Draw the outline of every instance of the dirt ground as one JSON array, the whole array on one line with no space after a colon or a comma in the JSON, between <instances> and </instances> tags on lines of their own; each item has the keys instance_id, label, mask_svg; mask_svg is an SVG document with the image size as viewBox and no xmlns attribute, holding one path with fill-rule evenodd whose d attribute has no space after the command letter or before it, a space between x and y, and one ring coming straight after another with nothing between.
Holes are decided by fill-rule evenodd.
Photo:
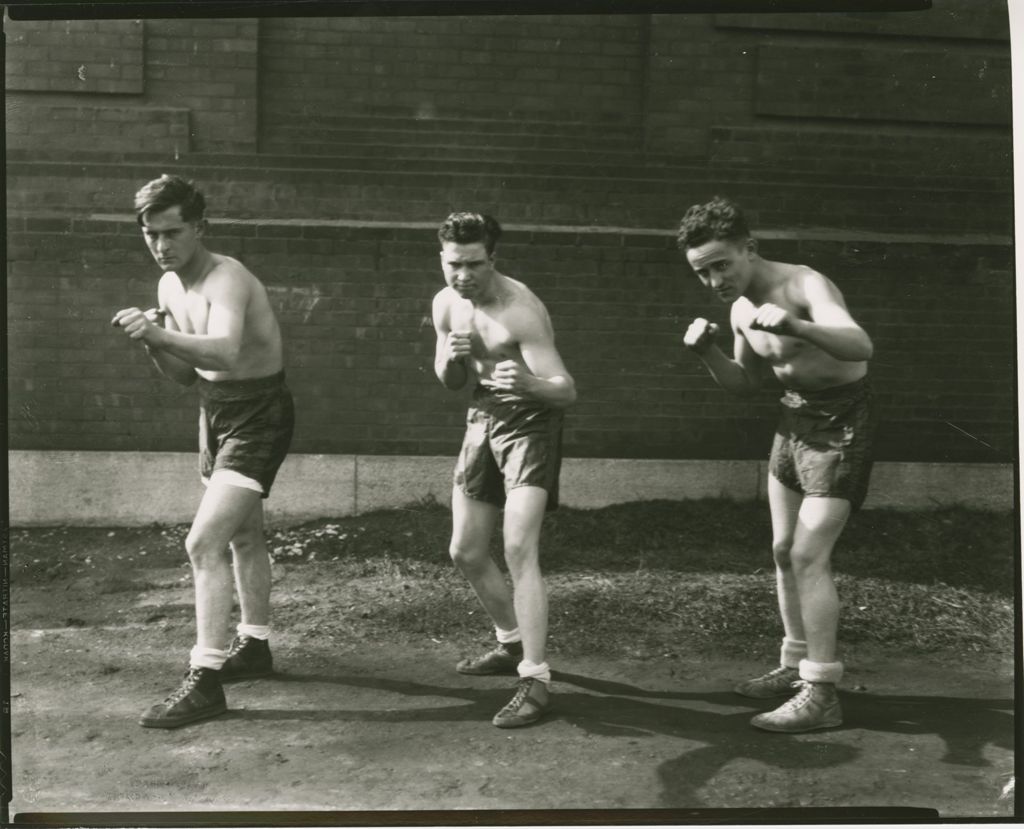
<instances>
[{"instance_id":1,"label":"dirt ground","mask_svg":"<svg viewBox=\"0 0 1024 829\"><path fill-rule=\"evenodd\" d=\"M553 714L534 726L512 731L495 729L489 719L511 697L510 677L463 677L451 669L465 648L451 641L323 636L311 622L338 602L339 584L311 584L311 569L276 567L275 594L278 605L305 608L274 634L276 677L228 685L228 714L172 731L139 728L138 715L177 684L192 640L191 588L180 566L153 556L112 564L102 578L55 563L37 579L13 574L11 647L12 817L27 821L39 813L234 811L280 813L367 810L676 810L856 807L920 807L936 809L940 817L1013 817L1014 797L1003 794L1014 773L1013 666L1002 658L858 652L848 655L843 697L846 724L837 730L794 736L761 733L747 723L765 704L730 693L731 683L765 669L761 662L680 654L654 659L556 658Z\"/></svg>"}]
</instances>

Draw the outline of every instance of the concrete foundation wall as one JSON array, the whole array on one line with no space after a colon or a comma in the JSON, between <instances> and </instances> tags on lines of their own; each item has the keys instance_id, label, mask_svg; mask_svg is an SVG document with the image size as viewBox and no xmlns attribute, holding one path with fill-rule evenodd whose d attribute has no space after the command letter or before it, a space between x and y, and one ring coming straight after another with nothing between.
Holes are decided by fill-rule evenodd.
<instances>
[{"instance_id":1,"label":"concrete foundation wall","mask_svg":"<svg viewBox=\"0 0 1024 829\"><path fill-rule=\"evenodd\" d=\"M81 525L108 526L186 523L191 520L201 496L194 453L15 451L9 453L9 505L11 526ZM426 499L449 503L453 457L333 455L293 455L286 460L267 506L268 523L286 524L400 507ZM566 458L561 479L562 504L569 507L590 509L639 500L687 500L714 497L748 500L765 498L766 461L598 459ZM875 465L871 492L864 508L926 509L955 505L997 511L1014 508L1014 474L1010 464L881 463Z\"/></svg>"}]
</instances>

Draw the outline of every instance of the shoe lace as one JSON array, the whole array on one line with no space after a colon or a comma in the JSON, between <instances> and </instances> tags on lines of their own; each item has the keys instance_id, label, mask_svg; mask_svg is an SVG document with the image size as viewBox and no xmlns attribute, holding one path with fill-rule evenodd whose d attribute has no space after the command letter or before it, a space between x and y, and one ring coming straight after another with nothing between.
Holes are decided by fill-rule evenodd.
<instances>
[{"instance_id":1,"label":"shoe lace","mask_svg":"<svg viewBox=\"0 0 1024 829\"><path fill-rule=\"evenodd\" d=\"M534 680L530 678L524 678L519 680L516 692L511 701L505 706L506 710L516 710L522 706L528 695L532 687Z\"/></svg>"},{"instance_id":2,"label":"shoe lace","mask_svg":"<svg viewBox=\"0 0 1024 829\"><path fill-rule=\"evenodd\" d=\"M228 658L236 655L244 648L250 638L241 634L240 636L235 637L230 646L227 655Z\"/></svg>"},{"instance_id":3,"label":"shoe lace","mask_svg":"<svg viewBox=\"0 0 1024 829\"><path fill-rule=\"evenodd\" d=\"M813 691L813 683L803 680L797 680L792 683L791 687L800 689L796 695L785 702L778 710L781 712L787 712L795 710L804 706L809 699Z\"/></svg>"},{"instance_id":4,"label":"shoe lace","mask_svg":"<svg viewBox=\"0 0 1024 829\"><path fill-rule=\"evenodd\" d=\"M780 665L764 675L763 679L773 679L784 676L793 669Z\"/></svg>"},{"instance_id":5,"label":"shoe lace","mask_svg":"<svg viewBox=\"0 0 1024 829\"><path fill-rule=\"evenodd\" d=\"M166 698L165 703L171 705L175 704L185 698L195 687L201 676L201 669L197 668L190 668L186 674L180 687L174 691Z\"/></svg>"}]
</instances>

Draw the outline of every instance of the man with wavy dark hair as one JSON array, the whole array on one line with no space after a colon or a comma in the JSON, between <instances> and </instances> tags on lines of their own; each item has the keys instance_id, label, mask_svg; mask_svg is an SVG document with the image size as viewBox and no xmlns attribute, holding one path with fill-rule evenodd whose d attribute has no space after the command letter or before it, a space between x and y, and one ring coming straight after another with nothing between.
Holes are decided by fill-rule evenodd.
<instances>
[{"instance_id":1,"label":"man with wavy dark hair","mask_svg":"<svg viewBox=\"0 0 1024 829\"><path fill-rule=\"evenodd\" d=\"M873 398L867 375L873 348L870 338L850 314L840 291L828 278L809 267L762 259L740 208L718 196L708 203L691 206L680 223L677 242L700 281L729 305L734 351L730 358L715 344L718 327L702 317L693 321L683 338L723 388L744 395L760 389L763 374L770 373L783 387L780 418L770 456L768 486L778 598L784 631L779 667L735 687L738 693L754 698L792 697L776 710L754 716L751 724L764 730L794 733L838 726L843 721L836 689L844 668L837 656L838 600L830 566L832 550L852 510L859 508L867 493L875 418Z\"/></svg>"},{"instance_id":2,"label":"man with wavy dark hair","mask_svg":"<svg viewBox=\"0 0 1024 829\"><path fill-rule=\"evenodd\" d=\"M237 260L205 248L205 199L192 183L179 177L164 175L140 188L135 199L136 215L147 247L163 273L158 286L158 308L143 311L136 307L119 310L111 321L132 340L140 343L159 371L181 385L198 385L200 404L200 471L206 489L185 543L194 576L197 637L181 687L144 713L139 723L146 727L173 728L226 711L222 681L267 675L272 672L269 638L271 567L263 533L263 500L267 497L290 444L294 421L293 400L284 380L282 339L279 326L263 284ZM235 582L242 616L233 641L228 631Z\"/></svg>"},{"instance_id":3,"label":"man with wavy dark hair","mask_svg":"<svg viewBox=\"0 0 1024 829\"><path fill-rule=\"evenodd\" d=\"M544 513L557 507L563 409L575 402L575 385L555 346L552 325L544 304L525 284L497 271L495 249L502 230L495 218L479 213L452 213L438 230L445 287L434 298L432 311L436 334L435 374L449 390L474 385L462 448L456 465L452 495L453 531L449 554L469 581L496 628L497 647L485 654L459 662L455 670L468 675L509 674L520 676L515 695L491 720L497 727L520 727L536 721L548 711L551 674L545 655L548 615L546 588L539 566L539 543ZM502 509L505 560L513 583L511 591L489 552L490 540Z\"/></svg>"}]
</instances>

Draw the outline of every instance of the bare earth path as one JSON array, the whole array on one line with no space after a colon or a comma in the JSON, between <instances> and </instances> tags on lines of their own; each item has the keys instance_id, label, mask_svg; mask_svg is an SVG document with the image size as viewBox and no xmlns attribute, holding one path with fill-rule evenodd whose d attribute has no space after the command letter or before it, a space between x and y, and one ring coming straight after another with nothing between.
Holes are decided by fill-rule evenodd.
<instances>
[{"instance_id":1,"label":"bare earth path","mask_svg":"<svg viewBox=\"0 0 1024 829\"><path fill-rule=\"evenodd\" d=\"M511 677L463 677L452 669L459 656L486 642L487 631L464 587L440 567L359 558L275 564L275 677L228 686L228 714L173 731L140 728L137 717L178 683L192 639L192 588L180 548L181 529L156 530L38 530L12 538L11 657L12 817L29 821L41 813L310 812L488 810L477 822L501 823L499 810L670 810L661 822L686 822L685 810L856 807L919 807L937 810L940 818L1011 818L1015 799L1003 794L1014 772L1013 666L1007 649L916 652L861 644L847 649L843 699L846 722L840 729L797 736L766 734L749 727L748 718L769 705L732 694L732 685L767 668L762 654L745 659L689 648L687 635L658 651L633 652L627 639L603 659L560 637L553 646L555 710L535 726L510 731L493 728L489 718L511 697ZM593 574L559 574L559 613L575 612L567 585L595 581ZM954 612L974 594L944 592L940 610ZM438 600L456 606L460 626L443 627ZM613 617L615 593L597 592L594 606ZM892 581L891 596L908 595L913 586ZM632 621L651 625L641 604ZM667 573L681 586L698 577ZM972 618L956 625L975 631L981 623Z\"/></svg>"},{"instance_id":2,"label":"bare earth path","mask_svg":"<svg viewBox=\"0 0 1024 829\"><path fill-rule=\"evenodd\" d=\"M868 689L845 694L846 725L839 730L796 736L761 734L746 724L760 706L729 692L730 683L757 666L735 662L565 661L557 666L557 709L547 720L525 729L504 732L489 725L489 717L509 698L509 678L466 678L453 672L454 650L399 648L382 641L376 649L325 649L281 635L278 640L279 677L230 686L228 715L174 731L144 730L135 723L141 709L162 695L172 677L165 636L142 629L74 629L15 632L12 664L14 791L12 812L236 810L608 809L872 806L919 806L937 809L941 816L1009 816L1013 800L999 797L1012 772L1012 689L1005 664L946 666L941 659L876 659L851 668L847 684Z\"/></svg>"}]
</instances>

